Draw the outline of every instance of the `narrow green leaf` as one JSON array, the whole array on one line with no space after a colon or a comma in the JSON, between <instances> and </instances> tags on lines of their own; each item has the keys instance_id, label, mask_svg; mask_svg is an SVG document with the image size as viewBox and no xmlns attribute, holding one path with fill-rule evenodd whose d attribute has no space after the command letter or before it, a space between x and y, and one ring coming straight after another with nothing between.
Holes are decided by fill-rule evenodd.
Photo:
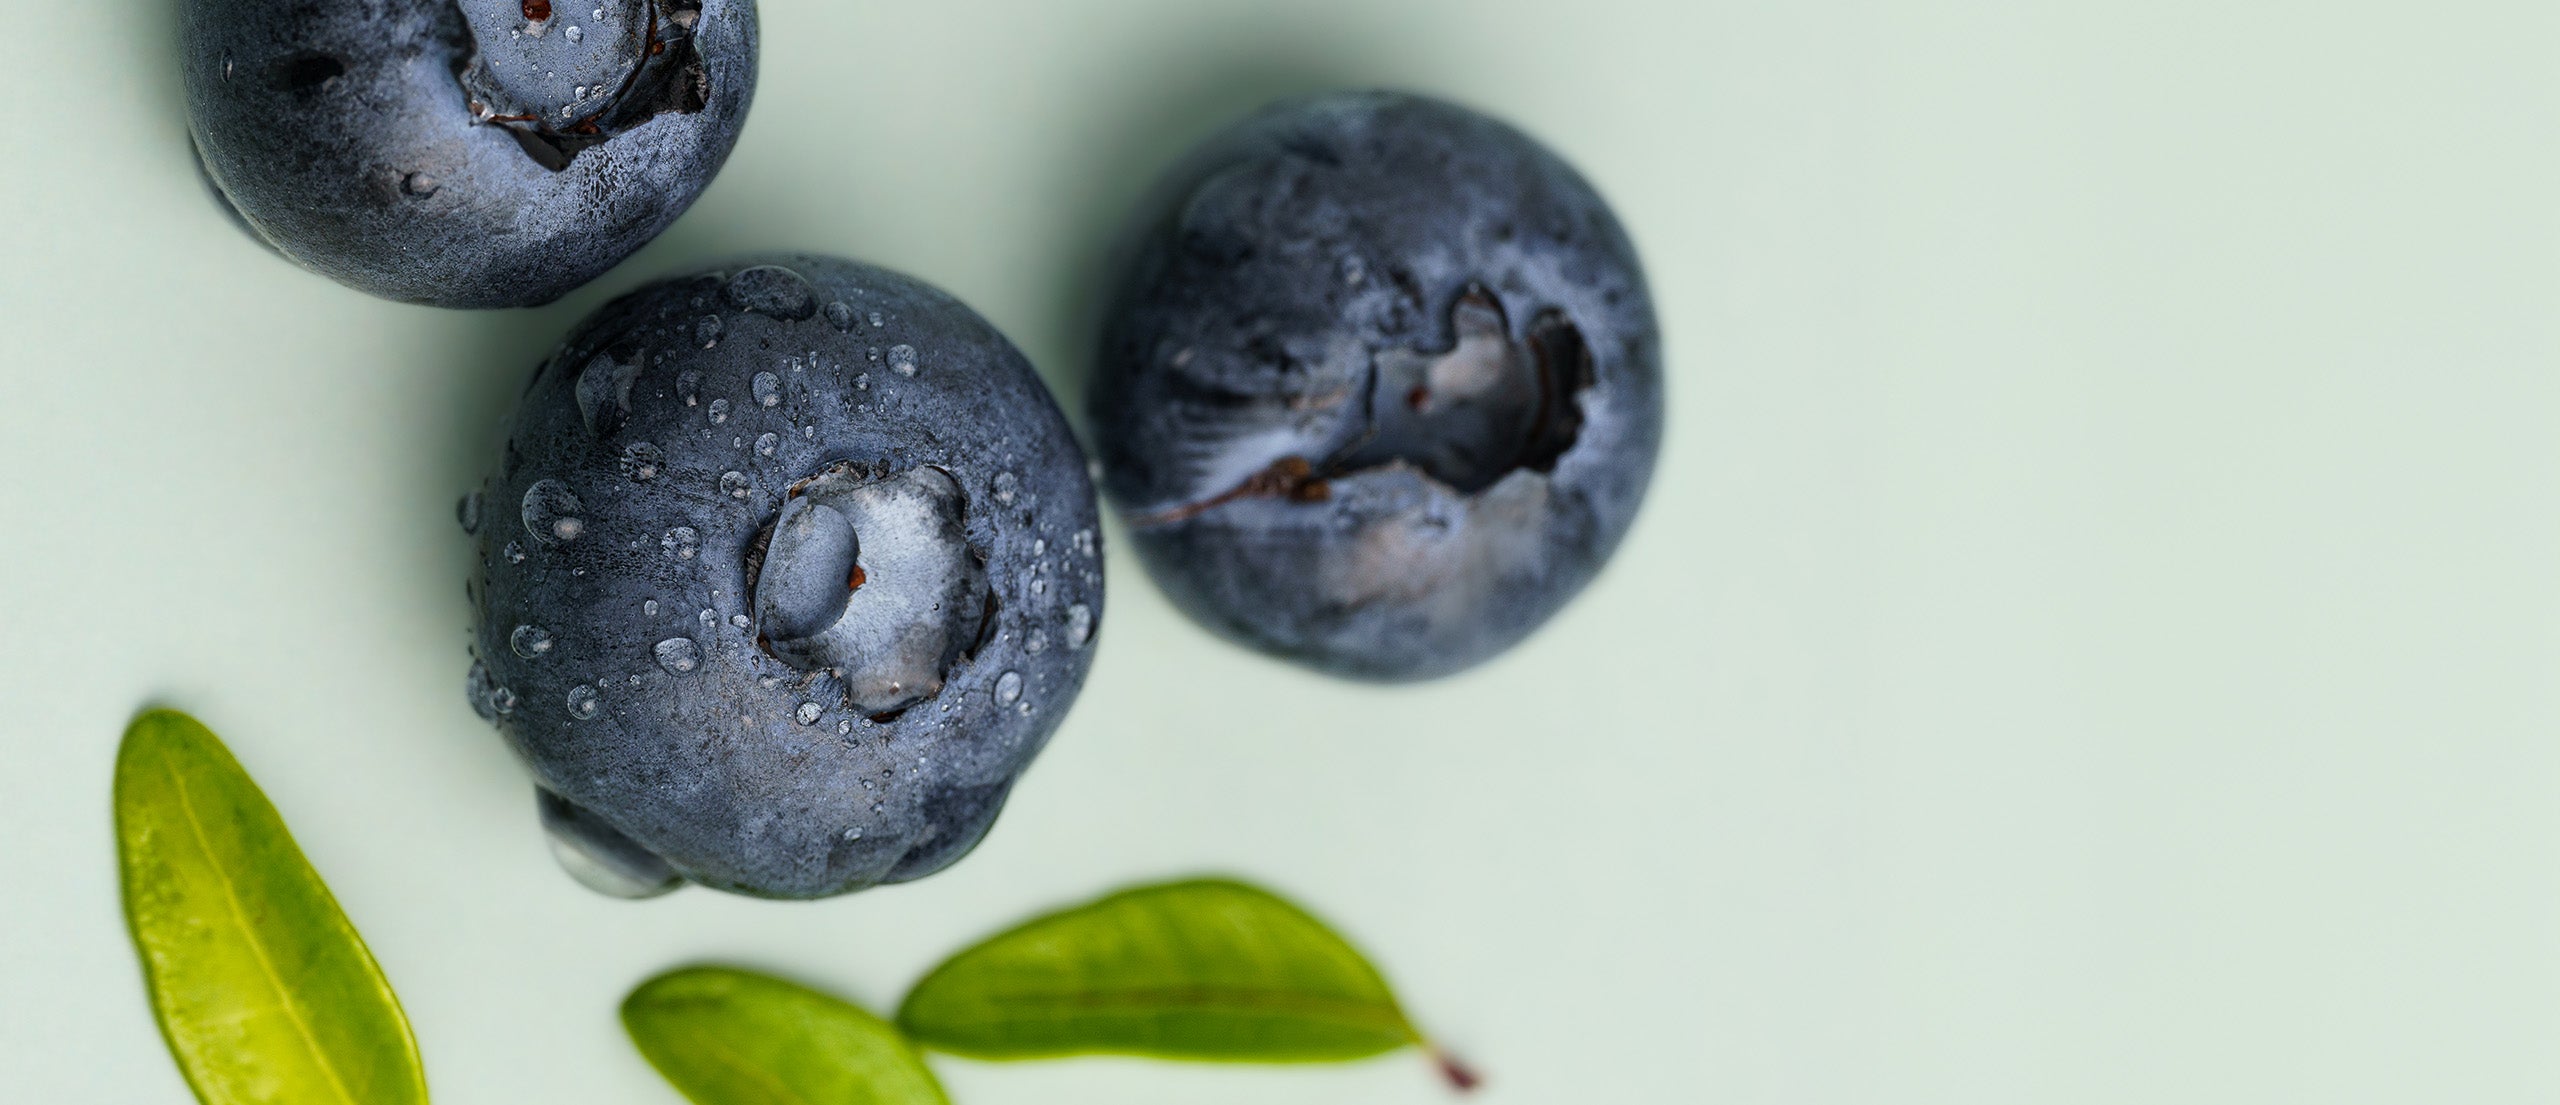
<instances>
[{"instance_id":1,"label":"narrow green leaf","mask_svg":"<svg viewBox=\"0 0 2560 1105\"><path fill-rule=\"evenodd\" d=\"M395 996L360 938L294 842L274 808L217 737L189 715L155 709L136 718L125 735L116 766L115 802L124 908L162 1033L188 1082L205 1105L421 1105L428 1100L415 1043Z\"/></svg>"},{"instance_id":2,"label":"narrow green leaf","mask_svg":"<svg viewBox=\"0 0 2560 1105\"><path fill-rule=\"evenodd\" d=\"M677 970L643 983L623 1002L621 1017L637 1048L660 1073L697 1105L948 1105L948 1098L915 1049L892 1025L849 1003L770 976L726 968L703 967Z\"/></svg>"},{"instance_id":3,"label":"narrow green leaf","mask_svg":"<svg viewBox=\"0 0 2560 1105\"><path fill-rule=\"evenodd\" d=\"M1132 889L1026 923L965 950L936 968L909 993L897 1017L902 1027L922 1045L976 1058L1019 1059L1086 1053L1120 1053L1179 1059L1272 1062L1349 1060L1423 1042L1378 971L1343 939L1299 908L1265 891L1229 880L1194 880Z\"/></svg>"}]
</instances>

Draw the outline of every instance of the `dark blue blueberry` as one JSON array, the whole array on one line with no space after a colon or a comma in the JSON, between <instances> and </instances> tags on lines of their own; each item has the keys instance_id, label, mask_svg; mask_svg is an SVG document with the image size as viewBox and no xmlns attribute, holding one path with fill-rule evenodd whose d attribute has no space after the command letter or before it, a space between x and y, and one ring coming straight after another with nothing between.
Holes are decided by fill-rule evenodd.
<instances>
[{"instance_id":1,"label":"dark blue blueberry","mask_svg":"<svg viewBox=\"0 0 2560 1105\"><path fill-rule=\"evenodd\" d=\"M185 72L192 136L206 178L258 241L307 268L384 298L449 307L521 306L547 302L599 275L655 237L691 204L725 161L745 117L755 82L756 32L754 0L419 0L323 3L312 0L185 0Z\"/></svg>"},{"instance_id":2,"label":"dark blue blueberry","mask_svg":"<svg viewBox=\"0 0 2560 1105\"><path fill-rule=\"evenodd\" d=\"M1134 222L1104 329L1091 401L1106 483L1155 579L1193 617L1236 641L1337 674L1388 681L1459 671L1509 648L1554 614L1595 575L1630 525L1650 477L1662 421L1659 333L1635 252L1601 197L1564 162L1513 128L1458 107L1410 95L1364 91L1278 103L1205 144L1177 168Z\"/></svg>"},{"instance_id":3,"label":"dark blue blueberry","mask_svg":"<svg viewBox=\"0 0 2560 1105\"><path fill-rule=\"evenodd\" d=\"M1081 453L1049 395L1017 350L966 305L905 276L823 256L782 256L660 282L615 301L581 324L536 374L514 419L498 473L459 510L478 547L476 649L468 693L532 768L563 863L591 887L636 897L688 880L763 897L816 897L925 876L957 859L985 834L1014 782L1069 710L1087 670L1104 595L1095 502Z\"/></svg>"}]
</instances>

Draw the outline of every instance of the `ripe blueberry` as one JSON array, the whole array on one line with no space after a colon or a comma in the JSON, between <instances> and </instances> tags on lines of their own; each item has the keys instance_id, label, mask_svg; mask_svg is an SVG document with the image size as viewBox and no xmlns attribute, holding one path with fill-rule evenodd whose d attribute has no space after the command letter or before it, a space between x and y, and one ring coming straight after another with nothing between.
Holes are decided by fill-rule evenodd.
<instances>
[{"instance_id":1,"label":"ripe blueberry","mask_svg":"<svg viewBox=\"0 0 2560 1105\"><path fill-rule=\"evenodd\" d=\"M452 307L522 306L547 302L599 275L665 229L699 194L727 157L746 115L755 79L756 34L754 0L560 0L380 0L362 4L269 0L186 0L184 74L193 139L206 177L256 239L307 268L384 298Z\"/></svg>"},{"instance_id":2,"label":"ripe blueberry","mask_svg":"<svg viewBox=\"0 0 2560 1105\"><path fill-rule=\"evenodd\" d=\"M532 769L562 862L594 888L638 897L690 881L764 897L819 897L924 876L956 860L985 834L1012 785L1065 715L1085 676L1104 595L1095 504L1081 452L1045 389L1016 349L968 307L915 280L852 262L795 254L659 282L609 304L574 330L537 372L515 416L498 472L460 508L480 554L471 590L478 616L468 694Z\"/></svg>"},{"instance_id":3,"label":"ripe blueberry","mask_svg":"<svg viewBox=\"0 0 2560 1105\"><path fill-rule=\"evenodd\" d=\"M1456 106L1409 95L1368 91L1281 102L1211 140L1178 167L1133 222L1103 332L1091 404L1106 484L1154 577L1193 618L1238 641L1336 674L1388 681L1456 672L1510 647L1555 613L1595 575L1630 525L1648 483L1663 419L1658 330L1635 252L1604 202L1565 162L1514 129Z\"/></svg>"}]
</instances>

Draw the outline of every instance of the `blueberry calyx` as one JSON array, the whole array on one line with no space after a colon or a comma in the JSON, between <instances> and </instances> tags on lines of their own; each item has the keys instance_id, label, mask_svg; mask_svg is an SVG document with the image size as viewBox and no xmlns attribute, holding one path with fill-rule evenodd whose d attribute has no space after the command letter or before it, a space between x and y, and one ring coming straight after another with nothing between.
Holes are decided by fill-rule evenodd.
<instances>
[{"instance_id":1,"label":"blueberry calyx","mask_svg":"<svg viewBox=\"0 0 2560 1105\"><path fill-rule=\"evenodd\" d=\"M691 40L700 15L700 0L601 0L585 14L555 12L548 0L459 0L477 49L455 69L475 121L505 127L536 161L555 171L566 167L579 152L665 112L699 112L709 101L709 75Z\"/></svg>"},{"instance_id":2,"label":"blueberry calyx","mask_svg":"<svg viewBox=\"0 0 2560 1105\"><path fill-rule=\"evenodd\" d=\"M793 486L770 532L749 552L748 577L762 644L772 656L805 672L824 672L840 683L845 703L874 718L893 715L939 694L952 670L974 653L993 625L994 601L981 556L967 541L965 495L950 473L927 465L897 473L841 463Z\"/></svg>"}]
</instances>

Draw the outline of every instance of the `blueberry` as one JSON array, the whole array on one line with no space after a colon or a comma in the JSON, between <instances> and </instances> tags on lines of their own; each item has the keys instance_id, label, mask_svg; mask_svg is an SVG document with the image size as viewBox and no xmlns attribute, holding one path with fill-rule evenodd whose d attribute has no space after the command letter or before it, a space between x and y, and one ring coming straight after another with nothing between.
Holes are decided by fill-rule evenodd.
<instances>
[{"instance_id":1,"label":"blueberry","mask_svg":"<svg viewBox=\"0 0 2560 1105\"><path fill-rule=\"evenodd\" d=\"M513 420L498 472L458 512L477 543L475 658L468 693L533 771L556 850L583 883L637 897L686 880L763 897L816 897L925 876L956 860L986 833L1015 780L1061 721L1082 686L1103 591L1095 502L1080 450L1047 392L1014 346L964 304L906 276L831 258L785 255L663 281L612 302L577 327L536 373Z\"/></svg>"},{"instance_id":2,"label":"blueberry","mask_svg":"<svg viewBox=\"0 0 2560 1105\"><path fill-rule=\"evenodd\" d=\"M452 307L521 306L548 302L600 274L662 232L698 195L725 160L745 118L755 81L756 28L754 0L558 0L422 0L314 4L297 0L186 0L184 69L192 134L205 176L257 240L307 268L384 298Z\"/></svg>"},{"instance_id":3,"label":"blueberry","mask_svg":"<svg viewBox=\"0 0 2560 1105\"><path fill-rule=\"evenodd\" d=\"M1280 102L1209 141L1178 166L1132 223L1103 330L1091 401L1106 485L1156 581L1195 619L1245 644L1336 674L1383 681L1428 678L1461 670L1509 648L1554 614L1595 575L1630 525L1649 480L1663 420L1659 333L1635 252L1603 200L1565 163L1522 133L1470 111L1414 95L1364 91Z\"/></svg>"}]
</instances>

